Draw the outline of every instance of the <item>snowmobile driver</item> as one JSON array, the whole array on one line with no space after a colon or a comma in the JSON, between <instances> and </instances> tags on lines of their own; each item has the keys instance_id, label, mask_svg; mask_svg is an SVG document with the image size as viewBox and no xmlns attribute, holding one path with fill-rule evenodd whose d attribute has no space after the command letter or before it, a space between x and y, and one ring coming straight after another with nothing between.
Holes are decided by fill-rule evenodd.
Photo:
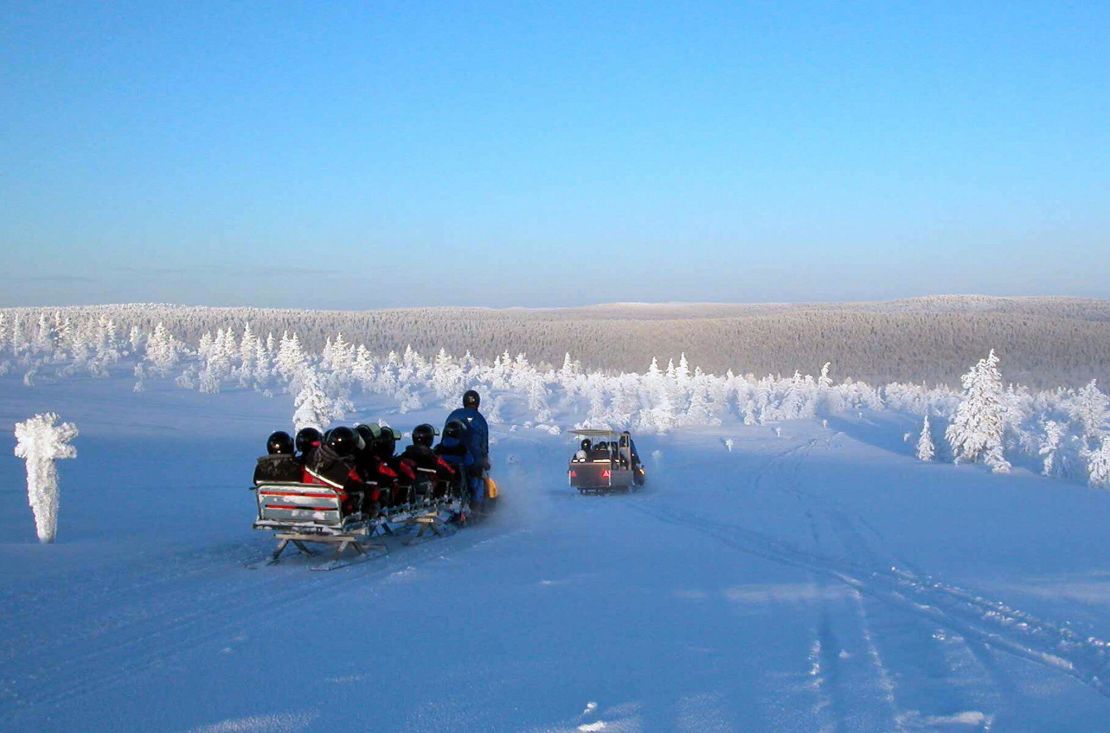
<instances>
[{"instance_id":1,"label":"snowmobile driver","mask_svg":"<svg viewBox=\"0 0 1110 733\"><path fill-rule=\"evenodd\" d=\"M646 477L646 472L641 461L634 442L630 434L626 431L620 435L619 445L623 447L627 446L630 451L632 459L632 468L634 472L634 480L637 486L641 486L645 483Z\"/></svg>"},{"instance_id":2,"label":"snowmobile driver","mask_svg":"<svg viewBox=\"0 0 1110 733\"><path fill-rule=\"evenodd\" d=\"M448 425L453 422L461 422L466 428L464 439L474 463L468 470L473 506L480 510L485 507L485 477L491 466L489 455L489 431L487 422L478 409L480 405L480 396L476 390L467 390L463 396L463 406L455 410L447 417L444 433L446 438Z\"/></svg>"}]
</instances>

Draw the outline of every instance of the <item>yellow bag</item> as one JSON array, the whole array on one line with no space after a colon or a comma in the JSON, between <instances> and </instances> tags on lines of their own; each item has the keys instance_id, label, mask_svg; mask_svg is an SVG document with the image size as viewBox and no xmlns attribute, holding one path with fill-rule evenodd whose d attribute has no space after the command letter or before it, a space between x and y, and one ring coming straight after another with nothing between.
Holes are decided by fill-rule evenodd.
<instances>
[{"instance_id":1,"label":"yellow bag","mask_svg":"<svg viewBox=\"0 0 1110 733\"><path fill-rule=\"evenodd\" d=\"M486 499L498 499L498 488L496 483L492 477L487 476L485 479L486 491Z\"/></svg>"}]
</instances>

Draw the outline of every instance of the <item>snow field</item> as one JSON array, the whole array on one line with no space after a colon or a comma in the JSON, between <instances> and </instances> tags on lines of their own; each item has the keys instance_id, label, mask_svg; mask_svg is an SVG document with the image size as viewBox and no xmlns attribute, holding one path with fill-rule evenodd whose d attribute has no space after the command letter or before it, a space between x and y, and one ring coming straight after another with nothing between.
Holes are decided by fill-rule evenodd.
<instances>
[{"instance_id":1,"label":"snow field","mask_svg":"<svg viewBox=\"0 0 1110 733\"><path fill-rule=\"evenodd\" d=\"M976 467L920 462L898 437L920 423L889 413L781 423L779 433L761 425L690 428L664 436L636 435L650 473L645 491L627 496L578 497L565 486L570 437L524 427L522 409L494 427L494 468L504 497L496 514L484 524L410 548L395 544L386 558L329 573L311 573L296 555L276 568L244 569L273 546L265 534L252 532L253 496L244 488L267 433L288 421L288 403L243 390L206 395L151 383L138 394L123 380L63 380L27 390L7 377L0 409L2 424L54 407L81 428L78 459L59 464L65 493L56 545L38 546L22 482L22 463L7 451L0 459L0 523L0 608L0 714L14 729L219 731L412 730L829 730L1099 730L1110 713L1105 687L1110 619L1106 493L1045 479L1020 466L1002 477ZM402 429L443 419L443 409L394 414L395 403L361 401L357 417L382 418Z\"/></svg>"}]
</instances>

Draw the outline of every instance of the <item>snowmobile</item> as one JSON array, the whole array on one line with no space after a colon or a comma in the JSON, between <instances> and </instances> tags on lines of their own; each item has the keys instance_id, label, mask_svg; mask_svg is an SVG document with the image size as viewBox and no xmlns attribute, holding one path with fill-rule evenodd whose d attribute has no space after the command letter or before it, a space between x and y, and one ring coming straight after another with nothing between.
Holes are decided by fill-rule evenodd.
<instances>
[{"instance_id":1,"label":"snowmobile","mask_svg":"<svg viewBox=\"0 0 1110 733\"><path fill-rule=\"evenodd\" d=\"M571 432L581 439L578 450L570 460L568 468L568 484L582 493L605 493L613 491L632 491L643 485L646 479L646 475L629 431L618 432L612 430L580 429Z\"/></svg>"}]
</instances>

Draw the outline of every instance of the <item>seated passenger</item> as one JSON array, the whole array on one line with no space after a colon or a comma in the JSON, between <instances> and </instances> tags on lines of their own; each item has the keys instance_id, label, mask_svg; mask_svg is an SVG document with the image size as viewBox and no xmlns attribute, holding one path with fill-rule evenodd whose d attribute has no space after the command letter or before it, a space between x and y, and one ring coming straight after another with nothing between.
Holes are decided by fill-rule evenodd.
<instances>
[{"instance_id":1,"label":"seated passenger","mask_svg":"<svg viewBox=\"0 0 1110 733\"><path fill-rule=\"evenodd\" d=\"M412 444L401 454L401 458L411 462L418 468L434 471L442 478L453 476L455 472L454 468L434 451L432 447L436 433L435 428L429 424L422 424L413 429L412 436Z\"/></svg>"},{"instance_id":2,"label":"seated passenger","mask_svg":"<svg viewBox=\"0 0 1110 733\"><path fill-rule=\"evenodd\" d=\"M323 437L319 430L313 427L306 427L297 432L295 440L295 448L297 452L296 460L303 465L310 462L313 452L323 443Z\"/></svg>"},{"instance_id":3,"label":"seated passenger","mask_svg":"<svg viewBox=\"0 0 1110 733\"><path fill-rule=\"evenodd\" d=\"M446 494L449 482L456 474L455 469L431 448L437 431L431 424L421 424L412 430L412 444L405 449L399 458L413 467L417 475L414 485L414 490L418 497L433 495L439 499Z\"/></svg>"},{"instance_id":4,"label":"seated passenger","mask_svg":"<svg viewBox=\"0 0 1110 733\"><path fill-rule=\"evenodd\" d=\"M411 493L416 479L415 467L413 463L396 455L396 443L401 436L399 432L387 425L381 425L379 429L379 437L375 444L374 449L380 460L396 474L397 479L394 483L394 505L410 503L412 499Z\"/></svg>"},{"instance_id":5,"label":"seated passenger","mask_svg":"<svg viewBox=\"0 0 1110 733\"><path fill-rule=\"evenodd\" d=\"M313 452L311 463L305 465L303 479L305 483L324 485L335 489L348 513L372 509L371 516L376 515L377 491L373 485L367 485L366 478L356 467L354 455L364 444L357 432L347 427L341 426L328 431L325 442Z\"/></svg>"},{"instance_id":6,"label":"seated passenger","mask_svg":"<svg viewBox=\"0 0 1110 733\"><path fill-rule=\"evenodd\" d=\"M402 478L410 480L414 478L413 467L410 461L404 460L396 454L396 444L401 435L398 431L387 425L381 425L380 430L380 435L374 447L378 457L397 471Z\"/></svg>"},{"instance_id":7,"label":"seated passenger","mask_svg":"<svg viewBox=\"0 0 1110 733\"><path fill-rule=\"evenodd\" d=\"M466 431L466 425L460 421L454 420L448 422L444 429L442 441L435 447L435 453L441 457L459 473L466 477L468 491L475 502L481 503L484 499L484 483L482 479L482 467L477 461L469 449Z\"/></svg>"},{"instance_id":8,"label":"seated passenger","mask_svg":"<svg viewBox=\"0 0 1110 733\"><path fill-rule=\"evenodd\" d=\"M590 454L591 461L608 461L612 459L609 449L609 445L604 441L600 441L595 444Z\"/></svg>"},{"instance_id":9,"label":"seated passenger","mask_svg":"<svg viewBox=\"0 0 1110 733\"><path fill-rule=\"evenodd\" d=\"M301 481L301 466L293 455L294 447L292 438L285 431L277 431L270 435L267 441L267 455L258 459L253 478L255 486L272 482L295 483Z\"/></svg>"},{"instance_id":10,"label":"seated passenger","mask_svg":"<svg viewBox=\"0 0 1110 733\"><path fill-rule=\"evenodd\" d=\"M381 442L382 428L377 425L359 424L355 429L362 442L361 446L355 457L360 472L366 480L377 484L379 507L390 507L402 504L407 493L399 481L402 477L382 456L383 450Z\"/></svg>"},{"instance_id":11,"label":"seated passenger","mask_svg":"<svg viewBox=\"0 0 1110 733\"><path fill-rule=\"evenodd\" d=\"M362 440L361 449L356 452L354 457L357 466L364 477L374 473L379 461L373 447L377 435L375 426L363 424L358 424L353 428Z\"/></svg>"},{"instance_id":12,"label":"seated passenger","mask_svg":"<svg viewBox=\"0 0 1110 733\"><path fill-rule=\"evenodd\" d=\"M580 443L580 448L575 454L573 460L577 462L584 462L588 460L592 447L591 442L589 438L583 438Z\"/></svg>"}]
</instances>

